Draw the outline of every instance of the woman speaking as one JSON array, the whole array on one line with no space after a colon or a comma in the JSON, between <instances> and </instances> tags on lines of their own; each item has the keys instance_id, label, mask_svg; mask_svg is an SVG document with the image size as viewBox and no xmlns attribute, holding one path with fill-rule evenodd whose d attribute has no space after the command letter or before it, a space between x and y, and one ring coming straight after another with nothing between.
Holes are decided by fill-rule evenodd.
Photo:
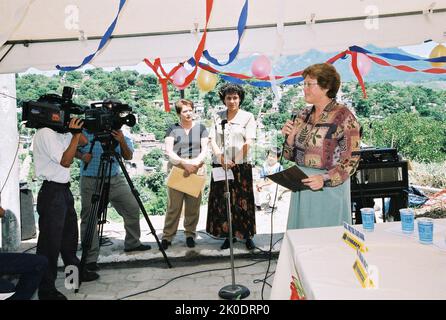
<instances>
[{"instance_id":1,"label":"woman speaking","mask_svg":"<svg viewBox=\"0 0 446 320\"><path fill-rule=\"evenodd\" d=\"M335 99L340 86L340 77L336 69L330 64L324 63L310 66L305 69L303 73L304 80L303 85L305 100L310 106L303 109L294 121L288 120L282 129L282 134L287 137L284 147L284 157L294 162L307 174L308 178L301 180L309 189L292 193L287 225L287 229L309 228L342 225L343 221L351 223L350 177L356 170L359 158L360 137L359 133L360 127L355 117L346 106L339 104Z\"/></svg>"}]
</instances>

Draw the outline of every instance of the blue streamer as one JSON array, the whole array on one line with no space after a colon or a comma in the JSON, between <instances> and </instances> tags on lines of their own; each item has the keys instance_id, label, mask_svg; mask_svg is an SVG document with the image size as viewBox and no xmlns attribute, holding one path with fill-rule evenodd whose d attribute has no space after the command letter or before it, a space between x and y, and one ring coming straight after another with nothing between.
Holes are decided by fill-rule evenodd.
<instances>
[{"instance_id":1,"label":"blue streamer","mask_svg":"<svg viewBox=\"0 0 446 320\"><path fill-rule=\"evenodd\" d=\"M193 67L197 66L196 65L195 60L192 56L188 61L187 59L187 63L188 63Z\"/></svg>"},{"instance_id":2,"label":"blue streamer","mask_svg":"<svg viewBox=\"0 0 446 320\"><path fill-rule=\"evenodd\" d=\"M280 83L280 84L287 85L291 85L298 84L304 80L304 78L300 76L299 77L288 79Z\"/></svg>"},{"instance_id":3,"label":"blue streamer","mask_svg":"<svg viewBox=\"0 0 446 320\"><path fill-rule=\"evenodd\" d=\"M237 78L222 74L221 73L220 77L225 80L232 83L243 85L246 83L245 81Z\"/></svg>"},{"instance_id":4,"label":"blue streamer","mask_svg":"<svg viewBox=\"0 0 446 320\"><path fill-rule=\"evenodd\" d=\"M115 28L120 12L126 1L127 0L120 0L120 2L119 9L115 18L111 25L110 25L102 38L98 47L96 51L93 53L84 58L84 59L80 65L76 66L65 66L56 65L56 69L63 71L72 71L77 69L85 65L91 61L99 50L101 50L109 40Z\"/></svg>"},{"instance_id":5,"label":"blue streamer","mask_svg":"<svg viewBox=\"0 0 446 320\"><path fill-rule=\"evenodd\" d=\"M446 62L446 57L442 57L422 59L413 57L406 55L394 53L375 53L358 46L352 46L348 48L351 51L357 52L365 54L371 54L383 57L388 59L400 61L417 61L436 62Z\"/></svg>"},{"instance_id":6,"label":"blue streamer","mask_svg":"<svg viewBox=\"0 0 446 320\"><path fill-rule=\"evenodd\" d=\"M209 54L208 50L204 50L203 52L203 56L211 63L215 65L222 66L224 66L230 64L236 57L239 51L240 44L241 38L244 32L244 30L246 26L248 11L248 0L246 0L241 12L238 23L237 32L238 30L238 39L237 44L229 54L229 60L225 63L221 63L216 59Z\"/></svg>"},{"instance_id":7,"label":"blue streamer","mask_svg":"<svg viewBox=\"0 0 446 320\"><path fill-rule=\"evenodd\" d=\"M221 73L220 77L225 80L229 82L241 85L245 85L248 84L257 87L271 87L271 83L268 81L249 81L243 80L230 76L222 74ZM302 80L303 82L304 78L300 76L298 77L285 79L281 79L277 81L278 86L279 85L292 85L299 84Z\"/></svg>"}]
</instances>

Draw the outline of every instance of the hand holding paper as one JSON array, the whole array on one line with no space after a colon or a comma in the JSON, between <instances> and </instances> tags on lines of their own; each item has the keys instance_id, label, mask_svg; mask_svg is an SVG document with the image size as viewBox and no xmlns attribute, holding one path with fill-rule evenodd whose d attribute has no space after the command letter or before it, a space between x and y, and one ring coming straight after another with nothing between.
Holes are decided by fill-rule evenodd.
<instances>
[{"instance_id":1,"label":"hand holding paper","mask_svg":"<svg viewBox=\"0 0 446 320\"><path fill-rule=\"evenodd\" d=\"M294 192L310 188L306 185L301 181L309 177L300 169L296 166L292 166L292 167L274 174L267 176L268 178L282 186Z\"/></svg>"},{"instance_id":2,"label":"hand holding paper","mask_svg":"<svg viewBox=\"0 0 446 320\"><path fill-rule=\"evenodd\" d=\"M324 184L323 176L321 175L312 175L307 178L301 180L302 183L307 186L313 190L318 190L322 188Z\"/></svg>"},{"instance_id":3,"label":"hand holding paper","mask_svg":"<svg viewBox=\"0 0 446 320\"><path fill-rule=\"evenodd\" d=\"M201 176L193 173L186 176L184 174L186 171L183 169L174 166L171 171L168 178L167 182L167 186L171 188L185 193L195 197L198 197L204 186L206 180L204 176Z\"/></svg>"}]
</instances>

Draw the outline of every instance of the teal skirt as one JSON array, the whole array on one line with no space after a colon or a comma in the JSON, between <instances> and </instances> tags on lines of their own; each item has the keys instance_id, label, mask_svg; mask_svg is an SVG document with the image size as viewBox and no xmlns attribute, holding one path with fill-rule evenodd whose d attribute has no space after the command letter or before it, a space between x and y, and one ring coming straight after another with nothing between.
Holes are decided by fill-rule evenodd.
<instances>
[{"instance_id":1,"label":"teal skirt","mask_svg":"<svg viewBox=\"0 0 446 320\"><path fill-rule=\"evenodd\" d=\"M342 184L335 187L325 187L319 191L305 190L291 193L289 213L288 216L287 229L313 228L342 225L344 221L351 224L352 220L351 216L350 189L350 179L348 179ZM299 166L299 168L308 175L324 174L327 171L313 168Z\"/></svg>"}]
</instances>

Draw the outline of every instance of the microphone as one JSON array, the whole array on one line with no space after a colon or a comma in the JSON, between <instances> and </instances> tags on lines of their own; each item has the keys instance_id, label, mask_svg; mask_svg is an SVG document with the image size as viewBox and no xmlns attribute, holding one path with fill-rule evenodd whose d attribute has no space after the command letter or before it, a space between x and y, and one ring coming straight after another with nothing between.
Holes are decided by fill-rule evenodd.
<instances>
[{"instance_id":1,"label":"microphone","mask_svg":"<svg viewBox=\"0 0 446 320\"><path fill-rule=\"evenodd\" d=\"M295 108L293 108L291 116L291 120L293 121L293 124L298 114L298 110ZM285 141L287 140L288 136L288 134L286 134L285 137Z\"/></svg>"},{"instance_id":2,"label":"microphone","mask_svg":"<svg viewBox=\"0 0 446 320\"><path fill-rule=\"evenodd\" d=\"M293 122L294 122L298 114L298 110L299 109L293 108L292 113L292 118L291 118Z\"/></svg>"},{"instance_id":3,"label":"microphone","mask_svg":"<svg viewBox=\"0 0 446 320\"><path fill-rule=\"evenodd\" d=\"M280 164L282 164L282 160L284 155L285 149L285 145L286 145L289 134L286 134L284 138L284 140L282 146L282 150L281 155L279 161ZM294 122L298 114L298 110L297 108L293 108L291 115L291 120L292 120L294 124Z\"/></svg>"}]
</instances>

